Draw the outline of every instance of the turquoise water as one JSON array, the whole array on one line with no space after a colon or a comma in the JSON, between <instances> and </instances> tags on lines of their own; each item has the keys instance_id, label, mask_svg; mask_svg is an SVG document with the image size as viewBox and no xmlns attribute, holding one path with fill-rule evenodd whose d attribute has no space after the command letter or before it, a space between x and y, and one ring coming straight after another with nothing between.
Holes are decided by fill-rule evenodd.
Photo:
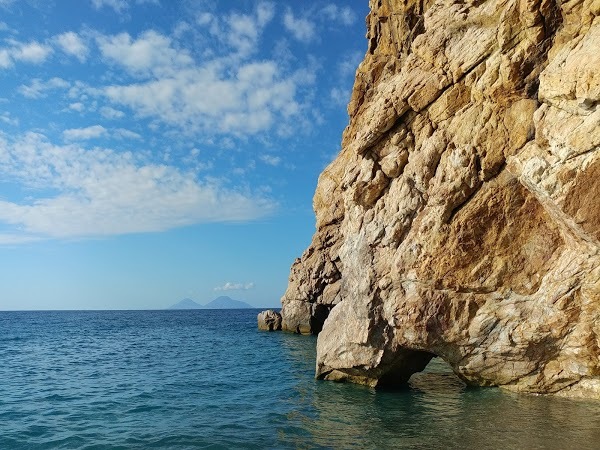
<instances>
[{"instance_id":1,"label":"turquoise water","mask_svg":"<svg viewBox=\"0 0 600 450\"><path fill-rule=\"evenodd\" d=\"M377 391L359 386L314 381L315 338L256 331L256 310L217 311L188 311L53 312L0 312L0 449L84 448L89 449L120 448L244 448L469 449L600 449L600 403L508 393L498 389L467 389L438 361L432 362L425 373L414 375L408 388L394 391Z\"/></svg>"}]
</instances>

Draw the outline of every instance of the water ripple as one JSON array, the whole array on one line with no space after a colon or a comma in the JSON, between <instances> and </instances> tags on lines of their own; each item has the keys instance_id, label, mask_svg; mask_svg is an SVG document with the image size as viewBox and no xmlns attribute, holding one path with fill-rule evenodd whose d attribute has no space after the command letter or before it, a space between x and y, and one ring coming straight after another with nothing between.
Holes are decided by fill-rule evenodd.
<instances>
[{"instance_id":1,"label":"water ripple","mask_svg":"<svg viewBox=\"0 0 600 450\"><path fill-rule=\"evenodd\" d=\"M510 394L497 389L468 389L439 361L434 360L425 372L413 377L407 390L377 391L364 387L314 381L315 338L256 331L256 311L68 312L0 313L0 449L116 449L325 448L374 449L397 448L566 448L593 449L600 440L600 407L599 403Z\"/></svg>"}]
</instances>

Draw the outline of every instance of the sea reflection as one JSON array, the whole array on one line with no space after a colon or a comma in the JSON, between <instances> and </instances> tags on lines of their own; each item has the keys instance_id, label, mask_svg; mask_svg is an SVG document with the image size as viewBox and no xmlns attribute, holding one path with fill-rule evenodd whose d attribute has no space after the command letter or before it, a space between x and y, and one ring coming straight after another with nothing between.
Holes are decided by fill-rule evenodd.
<instances>
[{"instance_id":1,"label":"sea reflection","mask_svg":"<svg viewBox=\"0 0 600 450\"><path fill-rule=\"evenodd\" d=\"M288 424L280 429L279 440L283 445L298 448L412 448L443 448L480 449L491 448L528 449L600 449L600 403L594 402L513 393L497 388L468 388L440 358L434 359L424 372L414 375L405 389L377 390L361 386L314 381L315 339L284 334L281 343L286 357L296 369L294 375L298 381L288 400L294 404L288 415Z\"/></svg>"}]
</instances>

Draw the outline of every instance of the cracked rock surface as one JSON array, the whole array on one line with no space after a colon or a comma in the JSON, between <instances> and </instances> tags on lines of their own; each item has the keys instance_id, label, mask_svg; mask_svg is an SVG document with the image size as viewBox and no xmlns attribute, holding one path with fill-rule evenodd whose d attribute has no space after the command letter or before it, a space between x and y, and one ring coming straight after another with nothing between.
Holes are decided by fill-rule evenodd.
<instances>
[{"instance_id":1,"label":"cracked rock surface","mask_svg":"<svg viewBox=\"0 0 600 450\"><path fill-rule=\"evenodd\" d=\"M357 71L341 153L321 175L314 198L317 229L310 246L292 266L288 288L282 300L282 329L319 335L317 343L317 377L373 385L404 383L413 373L422 370L433 356L441 356L466 383L477 385L497 385L520 391L600 398L600 0L477 0L473 1L371 0L367 24L368 51Z\"/></svg>"}]
</instances>

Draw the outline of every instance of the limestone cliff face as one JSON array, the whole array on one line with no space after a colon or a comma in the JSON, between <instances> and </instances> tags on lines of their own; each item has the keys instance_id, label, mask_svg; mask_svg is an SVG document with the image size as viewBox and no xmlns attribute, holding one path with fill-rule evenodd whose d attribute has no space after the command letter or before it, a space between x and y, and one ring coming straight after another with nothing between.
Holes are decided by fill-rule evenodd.
<instances>
[{"instance_id":1,"label":"limestone cliff face","mask_svg":"<svg viewBox=\"0 0 600 450\"><path fill-rule=\"evenodd\" d=\"M465 382L478 385L498 385L521 391L600 397L600 80L600 0L437 0L371 0L367 24L368 51L358 70L349 107L350 123L344 133L341 153L321 175L313 202L318 226L311 245L291 269L289 286L282 300L283 329L303 333L318 333L317 377L375 385L403 382L436 355L445 359Z\"/></svg>"}]
</instances>

